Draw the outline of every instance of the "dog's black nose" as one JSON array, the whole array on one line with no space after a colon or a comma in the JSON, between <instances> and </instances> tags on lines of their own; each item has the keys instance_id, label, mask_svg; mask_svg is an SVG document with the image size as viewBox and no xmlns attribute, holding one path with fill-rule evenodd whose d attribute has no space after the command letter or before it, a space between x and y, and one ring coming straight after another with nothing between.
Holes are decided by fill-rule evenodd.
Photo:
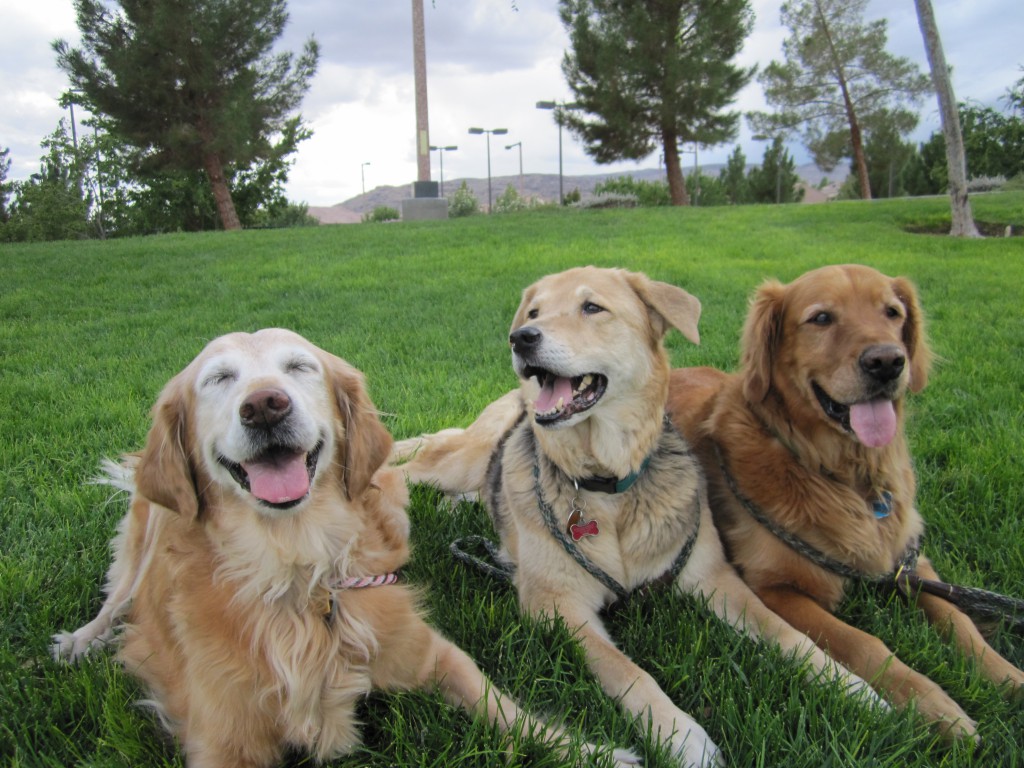
<instances>
[{"instance_id":1,"label":"dog's black nose","mask_svg":"<svg viewBox=\"0 0 1024 768\"><path fill-rule=\"evenodd\" d=\"M905 366L906 357L902 349L895 345L874 345L864 350L859 359L859 365L864 372L878 382L885 383L896 379L902 372Z\"/></svg>"},{"instance_id":2,"label":"dog's black nose","mask_svg":"<svg viewBox=\"0 0 1024 768\"><path fill-rule=\"evenodd\" d=\"M287 394L280 390L274 389L262 389L251 393L244 401L239 409L239 414L242 424L248 427L269 429L281 422L290 412L292 405L290 399Z\"/></svg>"},{"instance_id":3,"label":"dog's black nose","mask_svg":"<svg viewBox=\"0 0 1024 768\"><path fill-rule=\"evenodd\" d=\"M542 339L542 333L535 328L528 326L524 326L511 333L509 338L511 346L516 353L522 353L536 347Z\"/></svg>"}]
</instances>

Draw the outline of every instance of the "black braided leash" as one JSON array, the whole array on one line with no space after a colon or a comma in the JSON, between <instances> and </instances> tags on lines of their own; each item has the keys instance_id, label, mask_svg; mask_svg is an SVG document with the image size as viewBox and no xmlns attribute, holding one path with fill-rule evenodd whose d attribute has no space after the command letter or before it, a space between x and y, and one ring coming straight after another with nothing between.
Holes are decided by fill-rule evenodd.
<instances>
[{"instance_id":1,"label":"black braided leash","mask_svg":"<svg viewBox=\"0 0 1024 768\"><path fill-rule=\"evenodd\" d=\"M844 578L882 585L891 585L908 597L923 592L943 599L976 618L1006 620L1011 628L1019 632L1024 631L1024 601L978 588L966 587L920 577L915 572L921 544L916 540L911 542L890 573L880 574L865 573L827 555L788 531L766 515L743 493L727 468L719 445L714 443L717 459L722 473L731 492L752 518L796 552L822 568Z\"/></svg>"},{"instance_id":2,"label":"black braided leash","mask_svg":"<svg viewBox=\"0 0 1024 768\"><path fill-rule=\"evenodd\" d=\"M451 543L450 550L453 556L459 561L472 566L489 576L496 578L501 581L511 583L515 572L515 565L507 562L501 557L499 547L492 541L483 536L477 535L472 535L457 540ZM482 547L493 562L489 562L468 552L469 547Z\"/></svg>"}]
</instances>

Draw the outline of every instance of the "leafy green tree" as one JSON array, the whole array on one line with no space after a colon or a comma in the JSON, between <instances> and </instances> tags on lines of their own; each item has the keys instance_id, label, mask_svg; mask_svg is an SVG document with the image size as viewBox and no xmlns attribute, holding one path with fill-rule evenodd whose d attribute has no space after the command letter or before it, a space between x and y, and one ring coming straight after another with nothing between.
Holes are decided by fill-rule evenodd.
<instances>
[{"instance_id":1,"label":"leafy green tree","mask_svg":"<svg viewBox=\"0 0 1024 768\"><path fill-rule=\"evenodd\" d=\"M1007 93L1004 98L1012 114L1013 113L1019 113L1019 118L1024 120L1024 77L1021 77L1014 85L1007 89ZM1021 71L1024 72L1024 67L1021 67Z\"/></svg>"},{"instance_id":2,"label":"leafy green tree","mask_svg":"<svg viewBox=\"0 0 1024 768\"><path fill-rule=\"evenodd\" d=\"M729 198L725 185L720 176L716 177L710 176L698 171L687 175L686 179L687 189L695 206L706 207L721 206L729 204Z\"/></svg>"},{"instance_id":3,"label":"leafy green tree","mask_svg":"<svg viewBox=\"0 0 1024 768\"><path fill-rule=\"evenodd\" d=\"M118 10L100 0L74 0L83 47L74 49L63 39L54 43L58 63L92 112L105 116L111 132L140 149L149 169L205 172L222 226L234 230L242 226L232 197L227 167L246 168L281 151L280 137L299 136L302 118L291 114L297 109L316 69L319 54L316 42L310 37L300 57L270 51L287 23L285 0L120 0Z\"/></svg>"},{"instance_id":4,"label":"leafy green tree","mask_svg":"<svg viewBox=\"0 0 1024 768\"><path fill-rule=\"evenodd\" d=\"M41 159L40 171L27 180L13 185L15 200L11 208L10 215L0 231L4 240L11 241L44 241L86 238L92 234L89 213L92 201L85 189L82 167L79 161L80 150L76 152L62 119L56 130L40 145L47 152Z\"/></svg>"},{"instance_id":5,"label":"leafy green tree","mask_svg":"<svg viewBox=\"0 0 1024 768\"><path fill-rule=\"evenodd\" d=\"M799 202L803 199L804 191L799 185L800 180L795 171L795 161L786 149L781 137L776 137L765 151L761 166L751 168L748 174L748 183L751 201L755 203L786 203Z\"/></svg>"},{"instance_id":6,"label":"leafy green tree","mask_svg":"<svg viewBox=\"0 0 1024 768\"><path fill-rule=\"evenodd\" d=\"M894 119L909 132L917 123L916 107L931 87L929 78L910 60L886 53L886 20L864 22L863 17L868 0L790 0L782 4L781 22L791 32L783 43L784 61L772 61L759 77L769 104L775 108L775 113L753 113L748 117L755 133L774 136L788 130L802 129L803 141L820 167L831 171L843 157L851 157L865 199L871 197L863 135L881 121Z\"/></svg>"},{"instance_id":7,"label":"leafy green tree","mask_svg":"<svg viewBox=\"0 0 1024 768\"><path fill-rule=\"evenodd\" d=\"M746 159L741 147L737 145L727 160L726 167L721 171L720 176L725 192L728 203L735 205L744 204L751 202L751 193L747 176Z\"/></svg>"},{"instance_id":8,"label":"leafy green tree","mask_svg":"<svg viewBox=\"0 0 1024 768\"><path fill-rule=\"evenodd\" d=\"M1002 176L1011 178L1024 172L1024 115L1004 114L992 108L969 104L960 104L959 115L966 156L966 167L970 178Z\"/></svg>"},{"instance_id":9,"label":"leafy green tree","mask_svg":"<svg viewBox=\"0 0 1024 768\"><path fill-rule=\"evenodd\" d=\"M897 122L881 120L869 135L864 148L868 167L872 198L889 198L907 195L907 171L916 152L913 144L902 139L903 134Z\"/></svg>"},{"instance_id":10,"label":"leafy green tree","mask_svg":"<svg viewBox=\"0 0 1024 768\"><path fill-rule=\"evenodd\" d=\"M748 0L560 0L560 15L571 41L561 67L579 110L562 110L558 116L585 144L586 151L600 163L646 157L659 146L663 152L672 203L679 206L689 203L677 148L681 141L713 146L735 138L740 113L726 110L756 71L732 64L753 25L753 14Z\"/></svg>"}]
</instances>

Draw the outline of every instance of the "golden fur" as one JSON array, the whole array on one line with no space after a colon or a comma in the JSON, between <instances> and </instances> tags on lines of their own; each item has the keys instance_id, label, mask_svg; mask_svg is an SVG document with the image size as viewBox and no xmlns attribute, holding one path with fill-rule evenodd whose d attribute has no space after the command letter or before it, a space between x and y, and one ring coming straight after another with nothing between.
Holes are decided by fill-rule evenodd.
<instances>
[{"instance_id":1,"label":"golden fur","mask_svg":"<svg viewBox=\"0 0 1024 768\"><path fill-rule=\"evenodd\" d=\"M341 579L391 574L408 560L407 487L399 471L383 466L392 442L367 395L361 373L292 332L272 328L252 334L234 333L214 340L161 392L144 450L113 471L115 482L133 491L130 510L121 523L106 586L107 599L96 619L75 632L55 635L56 658L72 660L112 639L115 624L123 620L118 659L147 687L151 701L184 750L190 767L276 765L287 747L302 748L321 761L349 752L360 740L353 709L370 689L405 689L436 684L450 702L481 713L505 730L522 716L515 705L490 685L470 658L425 623L413 592L398 584L347 590ZM553 730L548 737L561 748L565 737ZM245 482L237 480L244 464Z\"/></svg>"},{"instance_id":2,"label":"golden fur","mask_svg":"<svg viewBox=\"0 0 1024 768\"><path fill-rule=\"evenodd\" d=\"M616 495L579 489L586 519L599 522L599 535L580 540L575 546L628 591L649 583L667 573L690 534L697 528L694 550L674 582L679 590L704 596L717 615L751 635L774 639L785 650L808 660L808 675L837 678L852 689L867 690L866 683L833 663L805 637L764 607L727 562L711 517L700 467L677 432L663 428L670 367L661 339L672 326L696 344L700 302L681 289L628 271L586 267L545 277L525 290L511 327L512 358L522 387L491 404L471 426L397 442L392 459L401 461L410 481L431 483L452 494L479 492L484 496L501 539L504 556L516 566L514 578L524 612L561 616L581 641L590 667L606 691L672 750L681 764L705 766L720 763L719 750L699 724L677 706L648 673L617 648L602 623L600 612L617 594L578 564L545 524L535 484L562 522L573 507L574 479L640 473L634 486ZM594 398L585 375L594 373L600 395Z\"/></svg>"},{"instance_id":3,"label":"golden fur","mask_svg":"<svg viewBox=\"0 0 1024 768\"><path fill-rule=\"evenodd\" d=\"M950 735L972 737L976 725L937 684L906 666L880 640L842 622L831 613L842 599L848 581L796 553L752 517L728 486L720 466L725 465L742 493L765 515L818 550L864 573L889 574L910 544L921 537L924 525L915 505L915 478L903 429L905 394L926 387L931 359L916 291L907 279L888 277L866 266L829 266L807 273L786 286L770 280L754 296L742 336L740 370L731 376L706 367L673 371L669 406L673 420L697 449L708 476L712 508L730 558L763 602L898 705L913 702L921 713ZM976 661L986 677L1019 692L1024 675L989 647L968 617L941 599L923 594L916 600L930 618ZM884 417L860 427L848 405L871 401ZM893 495L889 516L877 520L871 507L884 491ZM921 555L916 570L924 578L938 579L928 559ZM829 417L819 391L839 405L832 408L847 420ZM891 366L883 376L871 371L879 360Z\"/></svg>"}]
</instances>

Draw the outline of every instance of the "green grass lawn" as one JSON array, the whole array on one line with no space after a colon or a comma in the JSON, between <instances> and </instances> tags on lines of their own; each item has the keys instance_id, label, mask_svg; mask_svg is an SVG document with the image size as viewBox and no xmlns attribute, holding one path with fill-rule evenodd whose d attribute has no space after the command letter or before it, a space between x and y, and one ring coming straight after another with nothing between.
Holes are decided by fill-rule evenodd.
<instances>
[{"instance_id":1,"label":"green grass lawn","mask_svg":"<svg viewBox=\"0 0 1024 768\"><path fill-rule=\"evenodd\" d=\"M142 447L150 409L161 387L215 335L270 326L288 326L363 370L386 423L396 437L469 423L484 405L514 385L506 334L522 289L544 274L583 264L626 267L684 287L703 301L702 347L692 347L674 332L667 339L674 364L733 367L747 296L766 276L787 280L824 263L861 262L917 283L939 361L928 389L911 399L910 433L920 479L920 507L929 523L926 550L947 579L1024 597L1024 237L968 241L906 232L906 227L948 221L948 201L940 198L810 206L538 212L437 222L157 237L119 241L0 247L0 766L181 766L181 758L149 714L133 704L141 693L108 657L100 656L72 669L48 659L49 634L78 627L97 613L115 525L125 503L88 482L102 458ZM661 593L631 605L608 622L623 648L653 674L677 703L703 723L732 766L1023 766L1024 704L1007 702L929 628L914 609L862 588L843 607L843 617L881 637L910 664L938 681L980 724L982 748L946 747L911 713L869 712L831 688L805 685L798 668L771 649L742 639L689 599ZM562 627L520 620L511 589L451 560L448 542L471 532L493 535L482 508L464 503L451 509L429 488L416 488L410 510L415 549L407 580L424 586L433 622L472 655L496 682L537 712L562 715L591 740L609 739L642 752L649 767L672 764L638 734L585 670L582 654ZM373 694L362 707L366 748L337 765L504 766L497 735L430 693ZM1024 226L1024 192L973 197L976 218ZM1024 666L1024 638L998 628L991 642L1018 666ZM540 767L560 764L531 746L524 761Z\"/></svg>"}]
</instances>

